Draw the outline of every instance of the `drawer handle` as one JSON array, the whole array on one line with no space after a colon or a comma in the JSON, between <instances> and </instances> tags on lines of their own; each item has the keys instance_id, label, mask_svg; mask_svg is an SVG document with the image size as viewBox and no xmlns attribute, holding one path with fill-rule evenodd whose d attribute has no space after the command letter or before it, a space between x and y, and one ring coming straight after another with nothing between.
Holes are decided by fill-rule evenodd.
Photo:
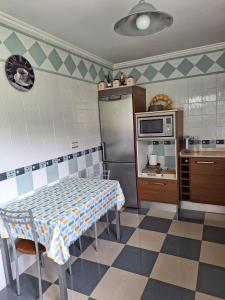
<instances>
[{"instance_id":1,"label":"drawer handle","mask_svg":"<svg viewBox=\"0 0 225 300\"><path fill-rule=\"evenodd\" d=\"M196 161L197 164L216 164L216 162L212 161Z\"/></svg>"},{"instance_id":2,"label":"drawer handle","mask_svg":"<svg viewBox=\"0 0 225 300\"><path fill-rule=\"evenodd\" d=\"M163 183L152 183L155 185L161 186L165 186L167 184Z\"/></svg>"}]
</instances>

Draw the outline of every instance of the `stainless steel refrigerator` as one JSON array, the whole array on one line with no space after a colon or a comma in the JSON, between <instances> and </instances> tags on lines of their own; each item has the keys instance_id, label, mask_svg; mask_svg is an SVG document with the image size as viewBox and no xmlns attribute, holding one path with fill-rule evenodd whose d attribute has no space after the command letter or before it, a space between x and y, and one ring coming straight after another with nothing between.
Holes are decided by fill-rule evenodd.
<instances>
[{"instance_id":1,"label":"stainless steel refrigerator","mask_svg":"<svg viewBox=\"0 0 225 300\"><path fill-rule=\"evenodd\" d=\"M99 107L100 123L101 135L103 150L103 160L105 168L111 170L110 179L114 179L119 181L126 199L125 205L128 207L137 207L136 169L136 163L134 142L134 134L133 109L132 94L128 95L124 95L119 97L105 97L99 99Z\"/></svg>"}]
</instances>

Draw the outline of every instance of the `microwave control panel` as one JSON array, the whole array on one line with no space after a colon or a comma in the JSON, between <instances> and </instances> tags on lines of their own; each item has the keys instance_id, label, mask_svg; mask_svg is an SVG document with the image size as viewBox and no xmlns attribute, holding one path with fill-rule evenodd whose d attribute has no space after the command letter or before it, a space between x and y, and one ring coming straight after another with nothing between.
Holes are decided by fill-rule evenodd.
<instances>
[{"instance_id":1,"label":"microwave control panel","mask_svg":"<svg viewBox=\"0 0 225 300\"><path fill-rule=\"evenodd\" d=\"M173 120L172 116L168 116L170 117L166 117L165 122L166 123L165 126L165 136L173 136Z\"/></svg>"}]
</instances>

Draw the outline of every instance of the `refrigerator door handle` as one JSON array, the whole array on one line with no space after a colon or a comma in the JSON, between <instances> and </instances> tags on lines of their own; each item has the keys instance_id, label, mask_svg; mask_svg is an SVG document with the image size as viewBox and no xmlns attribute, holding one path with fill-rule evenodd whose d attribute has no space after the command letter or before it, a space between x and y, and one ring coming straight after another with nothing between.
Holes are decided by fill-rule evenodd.
<instances>
[{"instance_id":1,"label":"refrigerator door handle","mask_svg":"<svg viewBox=\"0 0 225 300\"><path fill-rule=\"evenodd\" d=\"M106 160L105 147L105 142L101 142L102 150L102 160L105 161Z\"/></svg>"}]
</instances>

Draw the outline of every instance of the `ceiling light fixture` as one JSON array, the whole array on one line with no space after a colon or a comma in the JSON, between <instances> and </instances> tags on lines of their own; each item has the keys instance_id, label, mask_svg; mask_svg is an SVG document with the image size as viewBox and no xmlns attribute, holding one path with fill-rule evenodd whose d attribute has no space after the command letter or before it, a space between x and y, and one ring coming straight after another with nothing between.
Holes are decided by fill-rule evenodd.
<instances>
[{"instance_id":1,"label":"ceiling light fixture","mask_svg":"<svg viewBox=\"0 0 225 300\"><path fill-rule=\"evenodd\" d=\"M116 33L127 36L143 36L153 34L163 30L163 29L171 26L173 22L173 17L165 12L158 11L152 4L148 3L143 0L140 0L138 4L136 5L129 11L128 16L125 17L116 22L114 29Z\"/></svg>"}]
</instances>

